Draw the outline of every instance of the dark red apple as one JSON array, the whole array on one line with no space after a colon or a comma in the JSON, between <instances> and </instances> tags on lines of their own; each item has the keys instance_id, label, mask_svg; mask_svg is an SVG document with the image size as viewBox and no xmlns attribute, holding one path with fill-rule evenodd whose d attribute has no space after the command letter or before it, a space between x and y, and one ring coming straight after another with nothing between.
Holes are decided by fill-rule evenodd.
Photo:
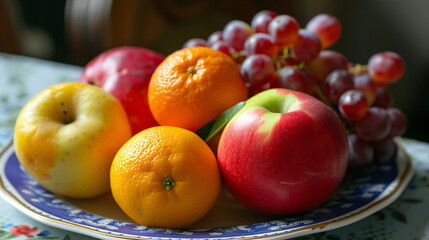
<instances>
[{"instance_id":1,"label":"dark red apple","mask_svg":"<svg viewBox=\"0 0 429 240\"><path fill-rule=\"evenodd\" d=\"M89 62L84 69L83 73L78 82L86 83L90 83L99 87L105 91L115 96L122 104L127 114L132 130L133 134L137 133L146 128L158 125L152 115L148 105L147 92L148 85L153 72L156 68L163 60L164 56L151 50L138 47L119 47L104 52Z\"/></svg>"},{"instance_id":2,"label":"dark red apple","mask_svg":"<svg viewBox=\"0 0 429 240\"><path fill-rule=\"evenodd\" d=\"M346 171L348 159L348 139L344 126L335 112L330 108L312 96L300 92L284 89L271 89L258 94L247 100L243 108L232 118L223 131L218 148L218 159L223 178L232 194L247 207L260 213L282 215L302 213L316 208L328 199L336 189L342 180Z\"/></svg>"}]
</instances>

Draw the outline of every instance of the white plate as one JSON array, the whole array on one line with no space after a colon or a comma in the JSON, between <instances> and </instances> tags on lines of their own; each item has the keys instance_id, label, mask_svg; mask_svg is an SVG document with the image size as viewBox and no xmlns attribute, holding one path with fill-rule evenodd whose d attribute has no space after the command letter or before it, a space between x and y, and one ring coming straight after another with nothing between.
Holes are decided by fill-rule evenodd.
<instances>
[{"instance_id":1,"label":"white plate","mask_svg":"<svg viewBox=\"0 0 429 240\"><path fill-rule=\"evenodd\" d=\"M290 217L276 218L258 215L247 210L234 199L225 188L212 210L202 219L188 229L170 229L154 228L137 225L121 211L109 194L89 200L75 200L59 197L47 191L23 170L15 155L13 145L11 144L1 153L0 162L0 195L20 211L39 222L55 227L102 239L239 239L284 239L306 235L342 227L362 219L392 203L405 189L413 174L413 169L411 161L401 147L396 160L389 163L376 165L356 175L347 175L338 191L322 206L308 213Z\"/></svg>"}]
</instances>

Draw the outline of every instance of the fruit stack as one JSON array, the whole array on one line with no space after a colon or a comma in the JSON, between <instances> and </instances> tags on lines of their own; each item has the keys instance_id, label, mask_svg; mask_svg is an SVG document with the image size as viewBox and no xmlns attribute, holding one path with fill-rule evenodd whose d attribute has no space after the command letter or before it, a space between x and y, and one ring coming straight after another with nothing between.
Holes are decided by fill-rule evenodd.
<instances>
[{"instance_id":1,"label":"fruit stack","mask_svg":"<svg viewBox=\"0 0 429 240\"><path fill-rule=\"evenodd\" d=\"M150 50L136 47L121 47L104 52L87 65L79 81L51 86L33 98L22 110L16 122L14 144L17 156L24 169L44 187L56 194L73 198L92 198L111 191L116 202L126 214L136 222L147 226L177 228L190 226L204 216L217 201L223 182L234 197L251 211L269 215L282 216L310 211L322 204L336 191L347 171L361 170L373 164L395 159L397 148L393 138L404 133L407 124L405 115L393 105L387 85L397 81L404 74L404 63L400 56L391 52L378 53L371 57L367 65L352 64L341 53L326 49L336 42L341 32L341 25L335 17L325 14L317 15L304 28L290 15L279 15L271 11L260 11L249 24L237 20L229 22L222 31L211 34L207 40L191 39L180 49L166 57Z\"/></svg>"}]
</instances>

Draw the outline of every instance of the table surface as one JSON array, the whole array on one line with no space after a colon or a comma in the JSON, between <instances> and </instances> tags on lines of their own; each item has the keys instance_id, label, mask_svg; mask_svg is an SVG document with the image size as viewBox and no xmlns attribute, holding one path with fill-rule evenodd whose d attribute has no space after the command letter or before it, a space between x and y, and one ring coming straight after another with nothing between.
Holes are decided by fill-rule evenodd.
<instances>
[{"instance_id":1,"label":"table surface","mask_svg":"<svg viewBox=\"0 0 429 240\"><path fill-rule=\"evenodd\" d=\"M370 216L347 226L333 230L297 238L299 240L309 239L313 240L320 239L334 240L351 239L363 239L367 240L384 239L429 239L429 144L417 140L402 138L403 146L412 159L415 170L414 176L404 193L390 205ZM82 71L81 67L73 66L36 59L0 53L0 149L4 147L11 139L16 118L23 105L44 88L57 83L69 81L77 81ZM2 199L0 199L0 239L57 239L61 240L74 239L94 239L83 235L47 226L26 216Z\"/></svg>"}]
</instances>

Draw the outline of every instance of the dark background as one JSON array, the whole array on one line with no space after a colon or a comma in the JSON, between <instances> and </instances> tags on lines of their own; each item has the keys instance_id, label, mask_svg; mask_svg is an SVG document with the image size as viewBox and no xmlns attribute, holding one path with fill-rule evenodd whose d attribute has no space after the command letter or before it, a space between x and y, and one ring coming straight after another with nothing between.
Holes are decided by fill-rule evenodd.
<instances>
[{"instance_id":1,"label":"dark background","mask_svg":"<svg viewBox=\"0 0 429 240\"><path fill-rule=\"evenodd\" d=\"M314 16L320 13L328 13L337 17L342 24L343 31L339 41L331 48L344 54L351 62L365 64L373 54L384 51L392 51L401 55L406 63L406 73L401 80L389 86L394 98L394 105L405 112L409 121L408 129L404 136L429 142L429 103L427 99L429 88L429 19L428 13L429 1L425 0L404 1L398 0L385 1L369 0L360 1L324 0L297 0L293 1L259 0L238 0L234 1L224 0L132 0L126 1L98 0L0 0L4 4L16 29L16 49L1 49L1 51L30 56L65 63L83 66L92 58L103 51L116 46L127 45L146 47L166 55L180 48L187 39L194 37L206 38L212 31L221 30L229 20L239 19L250 23L254 14L263 9L269 9L281 14L289 14L295 17L303 27Z\"/></svg>"}]
</instances>

